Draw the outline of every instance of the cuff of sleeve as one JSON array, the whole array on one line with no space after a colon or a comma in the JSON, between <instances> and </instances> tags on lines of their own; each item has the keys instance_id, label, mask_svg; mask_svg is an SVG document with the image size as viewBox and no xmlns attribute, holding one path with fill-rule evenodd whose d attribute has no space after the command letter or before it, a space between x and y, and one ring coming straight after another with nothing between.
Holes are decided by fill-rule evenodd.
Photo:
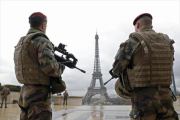
<instances>
[{"instance_id":1,"label":"cuff of sleeve","mask_svg":"<svg viewBox=\"0 0 180 120\"><path fill-rule=\"evenodd\" d=\"M59 67L61 74L62 74L65 68L65 65L59 63Z\"/></svg>"}]
</instances>

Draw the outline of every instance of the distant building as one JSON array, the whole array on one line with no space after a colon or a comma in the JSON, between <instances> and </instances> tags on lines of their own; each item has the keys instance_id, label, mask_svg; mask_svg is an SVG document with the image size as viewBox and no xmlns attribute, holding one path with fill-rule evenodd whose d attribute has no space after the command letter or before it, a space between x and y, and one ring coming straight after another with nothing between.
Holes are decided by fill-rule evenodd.
<instances>
[{"instance_id":1,"label":"distant building","mask_svg":"<svg viewBox=\"0 0 180 120\"><path fill-rule=\"evenodd\" d=\"M116 94L110 94L109 97L111 98L115 98L120 97Z\"/></svg>"}]
</instances>

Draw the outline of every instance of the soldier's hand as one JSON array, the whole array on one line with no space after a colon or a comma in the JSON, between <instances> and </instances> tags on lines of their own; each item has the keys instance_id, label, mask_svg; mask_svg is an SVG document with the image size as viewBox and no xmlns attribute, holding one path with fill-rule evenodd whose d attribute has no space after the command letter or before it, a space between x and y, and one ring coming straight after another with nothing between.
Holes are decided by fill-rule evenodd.
<instances>
[{"instance_id":1,"label":"soldier's hand","mask_svg":"<svg viewBox=\"0 0 180 120\"><path fill-rule=\"evenodd\" d=\"M109 72L112 77L114 78L118 78L118 76L114 75L113 72L113 67Z\"/></svg>"},{"instance_id":2,"label":"soldier's hand","mask_svg":"<svg viewBox=\"0 0 180 120\"><path fill-rule=\"evenodd\" d=\"M65 65L59 63L59 66L61 74L62 74L65 69Z\"/></svg>"}]
</instances>

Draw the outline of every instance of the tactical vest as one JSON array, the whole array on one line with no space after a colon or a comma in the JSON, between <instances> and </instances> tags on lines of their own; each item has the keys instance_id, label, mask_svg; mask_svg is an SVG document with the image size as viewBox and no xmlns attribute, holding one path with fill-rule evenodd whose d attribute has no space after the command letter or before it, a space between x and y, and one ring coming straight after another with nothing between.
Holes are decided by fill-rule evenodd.
<instances>
[{"instance_id":1,"label":"tactical vest","mask_svg":"<svg viewBox=\"0 0 180 120\"><path fill-rule=\"evenodd\" d=\"M16 47L15 45L14 59L15 67L15 71L16 77L18 81L19 82L23 84L35 84L50 85L50 77L45 74L39 67L38 62L38 54L33 54L35 55L31 58L28 54L29 48L30 45L34 45L32 38L36 36L43 36L47 38L43 33L31 33L24 37L21 37L21 38L18 43ZM33 48L32 46L31 48Z\"/></svg>"},{"instance_id":2,"label":"tactical vest","mask_svg":"<svg viewBox=\"0 0 180 120\"><path fill-rule=\"evenodd\" d=\"M137 65L132 66L132 69L128 69L127 71L129 82L129 84L132 90L136 87L142 87L167 86L167 87L171 85L172 83L172 75L173 59L173 55L174 51L173 51L171 42L170 41L168 36L164 34L153 32L155 31L148 31L144 32L137 32L130 34L130 37L134 37L138 39L140 41L141 45L142 48L144 52L143 56L139 56L134 58L140 61L136 64Z\"/></svg>"}]
</instances>

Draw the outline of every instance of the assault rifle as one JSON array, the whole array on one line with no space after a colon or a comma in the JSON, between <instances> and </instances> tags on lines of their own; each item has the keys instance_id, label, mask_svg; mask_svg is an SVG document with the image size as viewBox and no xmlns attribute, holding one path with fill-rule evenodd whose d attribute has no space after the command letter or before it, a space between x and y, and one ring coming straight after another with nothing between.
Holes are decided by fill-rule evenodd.
<instances>
[{"instance_id":1,"label":"assault rifle","mask_svg":"<svg viewBox=\"0 0 180 120\"><path fill-rule=\"evenodd\" d=\"M62 56L60 56L56 54L55 55L56 60L62 64L63 64L68 67L72 69L75 68L79 70L84 73L87 72L77 67L76 66L78 60L76 58L73 54L67 52L67 50L65 48L66 45L65 45L61 43L60 42L59 46L54 48L54 50L59 52L63 54ZM64 57L63 55L64 55L66 56Z\"/></svg>"}]
</instances>

